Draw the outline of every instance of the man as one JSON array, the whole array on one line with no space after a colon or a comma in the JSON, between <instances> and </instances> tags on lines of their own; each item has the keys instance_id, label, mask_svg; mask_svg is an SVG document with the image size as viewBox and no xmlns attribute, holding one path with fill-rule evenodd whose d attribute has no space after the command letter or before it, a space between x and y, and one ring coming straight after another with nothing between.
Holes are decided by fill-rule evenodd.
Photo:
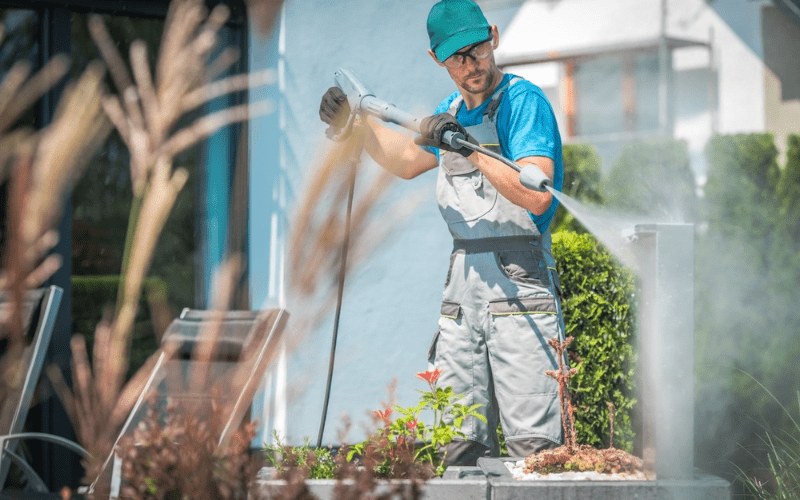
<instances>
[{"instance_id":1,"label":"man","mask_svg":"<svg viewBox=\"0 0 800 500\"><path fill-rule=\"evenodd\" d=\"M470 0L442 0L432 7L427 22L432 60L448 71L458 90L441 103L434 114L421 121L421 135L414 140L383 126L369 116L363 120L366 150L375 161L401 178L411 179L440 165L436 189L438 203L455 242L444 290L439 327L428 352L429 362L443 371L437 384L465 395L464 404L481 403L487 422L469 418L462 428L468 440L451 443L445 458L448 464L474 465L478 457L500 454L496 432L499 417L510 456L525 456L563 442L557 383L544 372L558 369L554 353L546 343L550 337L564 338L560 304L560 287L551 251L549 225L557 204L550 193L531 191L520 184L518 173L500 161L467 148L455 149L440 141L445 130L461 132L472 142L499 152L519 165L535 164L561 189L563 173L560 136L550 104L540 89L528 81L501 71L496 65L493 54L499 43L498 27L489 25L479 7ZM343 92L334 87L325 92L319 114L326 123L341 126L350 110Z\"/></svg>"}]
</instances>

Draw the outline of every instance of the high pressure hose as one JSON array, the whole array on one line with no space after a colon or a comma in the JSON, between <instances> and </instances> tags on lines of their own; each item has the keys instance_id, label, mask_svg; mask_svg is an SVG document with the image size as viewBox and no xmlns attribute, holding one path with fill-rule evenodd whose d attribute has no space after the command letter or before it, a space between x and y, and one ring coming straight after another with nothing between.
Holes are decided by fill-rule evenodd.
<instances>
[{"instance_id":1,"label":"high pressure hose","mask_svg":"<svg viewBox=\"0 0 800 500\"><path fill-rule=\"evenodd\" d=\"M334 320L331 348L325 393L322 413L317 442L317 448L321 448L325 425L331 387L341 310L343 298L343 293L350 234L352 206L353 203L356 173L359 161L357 157L350 159L351 165L350 183L346 211L345 228L345 232L342 243L341 260L338 281L337 301Z\"/></svg>"}]
</instances>

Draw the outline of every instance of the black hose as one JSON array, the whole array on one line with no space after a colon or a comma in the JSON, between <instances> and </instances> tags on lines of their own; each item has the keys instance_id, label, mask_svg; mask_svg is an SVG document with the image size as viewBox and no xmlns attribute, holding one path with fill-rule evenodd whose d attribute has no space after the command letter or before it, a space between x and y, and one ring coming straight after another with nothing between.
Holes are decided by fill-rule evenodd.
<instances>
[{"instance_id":1,"label":"black hose","mask_svg":"<svg viewBox=\"0 0 800 500\"><path fill-rule=\"evenodd\" d=\"M352 206L354 194L355 182L355 176L359 160L357 158L352 160L351 167L351 176L346 213L345 228L345 232L342 245L341 263L338 281L338 289L337 302L334 320L332 339L324 401L317 443L317 448L321 448L325 425L330 394L334 364L341 308L342 307L344 283L346 271L346 263L349 244Z\"/></svg>"}]
</instances>

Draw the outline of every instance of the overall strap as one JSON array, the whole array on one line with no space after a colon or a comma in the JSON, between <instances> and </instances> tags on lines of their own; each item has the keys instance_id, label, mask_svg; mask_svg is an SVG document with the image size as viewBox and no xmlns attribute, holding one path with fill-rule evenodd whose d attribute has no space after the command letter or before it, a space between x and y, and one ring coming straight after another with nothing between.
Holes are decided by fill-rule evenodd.
<instances>
[{"instance_id":1,"label":"overall strap","mask_svg":"<svg viewBox=\"0 0 800 500\"><path fill-rule=\"evenodd\" d=\"M491 99L490 103L488 104L484 114L485 119L489 121L494 121L496 113L501 101L504 94L507 89L516 82L521 80L521 77L514 77L508 82L495 92Z\"/></svg>"}]
</instances>

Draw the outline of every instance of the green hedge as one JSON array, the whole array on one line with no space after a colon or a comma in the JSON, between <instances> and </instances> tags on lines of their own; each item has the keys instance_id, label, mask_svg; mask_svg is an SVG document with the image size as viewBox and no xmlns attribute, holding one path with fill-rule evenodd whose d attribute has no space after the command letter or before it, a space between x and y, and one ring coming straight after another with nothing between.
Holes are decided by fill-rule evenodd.
<instances>
[{"instance_id":1,"label":"green hedge","mask_svg":"<svg viewBox=\"0 0 800 500\"><path fill-rule=\"evenodd\" d=\"M72 276L71 282L72 290L72 333L85 336L90 351L93 344L95 328L103 316L104 312L113 313L120 279L119 276ZM158 278L150 277L145 280L132 335L128 376L129 378L158 347L158 339L150 317L147 296L158 296L163 298L167 297L167 286L165 281Z\"/></svg>"},{"instance_id":2,"label":"green hedge","mask_svg":"<svg viewBox=\"0 0 800 500\"><path fill-rule=\"evenodd\" d=\"M615 258L590 235L563 231L553 235L553 249L563 290L563 306L566 334L575 338L569 349L573 367L578 371L571 379L578 442L595 446L607 446L609 441L609 410L606 402L612 402L617 408L614 421L614 446L632 452L634 434L631 421L631 411L635 402L632 393L634 386L634 350L632 346L635 324L633 297L635 288L633 274L619 264Z\"/></svg>"}]
</instances>

